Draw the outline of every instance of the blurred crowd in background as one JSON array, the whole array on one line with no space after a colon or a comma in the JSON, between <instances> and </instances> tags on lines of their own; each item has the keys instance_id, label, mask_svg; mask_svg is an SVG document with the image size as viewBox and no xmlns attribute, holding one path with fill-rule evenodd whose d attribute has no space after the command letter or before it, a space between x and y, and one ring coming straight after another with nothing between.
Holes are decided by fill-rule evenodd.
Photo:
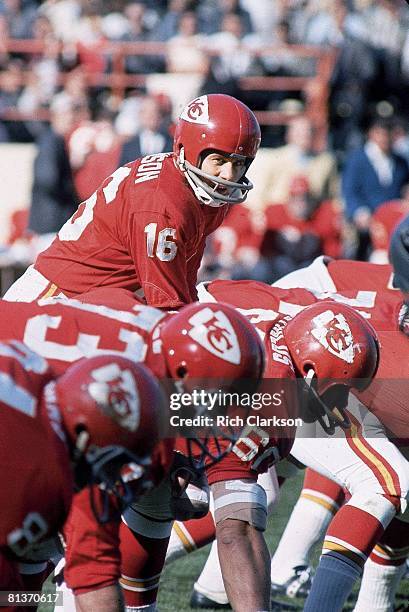
<instances>
[{"instance_id":1,"label":"blurred crowd in background","mask_svg":"<svg viewBox=\"0 0 409 612\"><path fill-rule=\"evenodd\" d=\"M125 55L124 72L128 75L180 75L176 90L185 82L192 96L217 92L235 95L255 111L280 111L287 114L286 123L263 126L262 150L249 172L256 186L247 203L234 207L208 247L202 274L239 278L254 278L271 282L283 274L307 264L319 254L386 262L389 235L398 220L409 211L409 114L407 102L409 91L409 7L401 0L149 0L132 2L120 0L0 0L0 143L33 142L37 145L30 210L14 213L8 244L31 243L40 235L47 241L73 212L117 166L144 155L172 149L171 125L178 111L174 95L167 95L166 87L156 91L142 80L119 89L105 85L101 75L115 75L115 54L109 42L144 43L144 53ZM289 52L294 44L335 51L328 84L328 128L325 146L316 143L314 121L306 106L305 91L240 88L242 77L311 77L311 87L316 87L314 57ZM38 41L38 52L29 51L9 41ZM260 55L254 51L274 46L278 49Z\"/></svg>"}]
</instances>

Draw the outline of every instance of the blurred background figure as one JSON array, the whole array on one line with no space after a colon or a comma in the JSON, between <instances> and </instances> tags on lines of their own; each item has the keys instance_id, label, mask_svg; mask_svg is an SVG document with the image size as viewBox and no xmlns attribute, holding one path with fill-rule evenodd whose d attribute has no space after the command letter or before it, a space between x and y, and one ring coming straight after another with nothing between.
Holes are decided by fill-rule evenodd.
<instances>
[{"instance_id":1,"label":"blurred background figure","mask_svg":"<svg viewBox=\"0 0 409 612\"><path fill-rule=\"evenodd\" d=\"M0 7L0 11L5 17L9 25L11 38L24 39L30 38L32 34L32 26L37 14L37 3L34 1L24 2L21 0L2 0Z\"/></svg>"},{"instance_id":2,"label":"blurred background figure","mask_svg":"<svg viewBox=\"0 0 409 612\"><path fill-rule=\"evenodd\" d=\"M73 176L68 152L66 139L75 125L75 109L73 104L69 99L60 98L51 107L50 125L41 134L37 143L37 154L34 164L32 194L28 225L29 230L38 237L35 246L36 251L46 248L62 225L75 211L79 203L78 196L75 189Z\"/></svg>"},{"instance_id":3,"label":"blurred background figure","mask_svg":"<svg viewBox=\"0 0 409 612\"><path fill-rule=\"evenodd\" d=\"M270 149L255 162L249 173L255 185L254 193L250 192L249 201L262 207L271 202L286 202L289 196L291 183L295 176L303 175L307 178L312 196L318 201L335 197L338 190L338 175L335 157L328 151L316 152L313 148L314 136L312 122L305 116L292 118L287 128L286 135L286 142L284 146Z\"/></svg>"},{"instance_id":4,"label":"blurred background figure","mask_svg":"<svg viewBox=\"0 0 409 612\"><path fill-rule=\"evenodd\" d=\"M168 41L167 47L166 64L168 72L179 72L202 73L206 70L206 60L203 48L205 39L202 35L198 33L197 22L197 18L194 12L190 11L186 11L180 15L177 32L175 36L171 37Z\"/></svg>"},{"instance_id":5,"label":"blurred background figure","mask_svg":"<svg viewBox=\"0 0 409 612\"><path fill-rule=\"evenodd\" d=\"M118 39L124 42L143 42L151 40L151 33L147 23L147 8L145 3L141 2L130 2L125 5L124 11L124 15L126 19L126 32ZM157 71L162 71L164 67L164 63L162 57L146 55L130 54L125 59L125 63L126 71L131 74L144 74Z\"/></svg>"},{"instance_id":6,"label":"blurred background figure","mask_svg":"<svg viewBox=\"0 0 409 612\"><path fill-rule=\"evenodd\" d=\"M119 165L123 165L140 157L151 154L172 151L173 141L164 123L164 117L158 101L153 97L145 97L141 104L139 112L139 129L136 135L123 144L120 154Z\"/></svg>"},{"instance_id":7,"label":"blurred background figure","mask_svg":"<svg viewBox=\"0 0 409 612\"><path fill-rule=\"evenodd\" d=\"M285 203L272 203L265 210L265 232L260 249L261 255L268 261L269 277L268 283L274 282L286 274L299 268L307 266L319 255L326 255L336 258L342 256L342 210L339 202L335 200L318 201L311 192L308 179L303 175L298 175L291 180L289 188L289 197Z\"/></svg>"},{"instance_id":8,"label":"blurred background figure","mask_svg":"<svg viewBox=\"0 0 409 612\"><path fill-rule=\"evenodd\" d=\"M389 201L382 204L378 207L370 219L369 228L369 232L372 251L369 258L371 262L382 264L388 263L389 259L388 254L391 237L394 230L401 220L409 214L409 190L407 185L403 190L402 199Z\"/></svg>"},{"instance_id":9,"label":"blurred background figure","mask_svg":"<svg viewBox=\"0 0 409 612\"><path fill-rule=\"evenodd\" d=\"M370 124L364 146L353 151L347 156L342 174L342 192L345 203L345 210L347 218L353 225L357 233L356 258L362 260L368 257L370 249L370 239L369 228L371 217L381 203L401 198L403 186L409 181L409 170L407 162L392 151L391 130L390 123L376 118Z\"/></svg>"},{"instance_id":10,"label":"blurred background figure","mask_svg":"<svg viewBox=\"0 0 409 612\"><path fill-rule=\"evenodd\" d=\"M72 131L68 140L69 157L74 179L74 185L80 201L84 201L92 195L106 177L113 173L118 166L121 147L120 140L114 129L109 115L101 111L94 121L88 119L84 120Z\"/></svg>"},{"instance_id":11,"label":"blurred background figure","mask_svg":"<svg viewBox=\"0 0 409 612\"><path fill-rule=\"evenodd\" d=\"M249 206L243 205L234 206L219 229L214 234L212 246L220 267L216 274L239 279L252 279L272 283L289 272L308 265L319 255L325 255L336 258L341 257L343 253L343 222L342 207L337 200L317 201L311 193L308 180L304 175L298 175L293 178L290 184L288 200L282 203L270 203L262 211L253 211Z\"/></svg>"},{"instance_id":12,"label":"blurred background figure","mask_svg":"<svg viewBox=\"0 0 409 612\"><path fill-rule=\"evenodd\" d=\"M253 31L252 21L248 11L239 0L205 0L198 3L197 12L200 31L207 35L211 35L226 29L225 26L221 26L225 16L233 14L239 18L241 25L243 35L247 34Z\"/></svg>"},{"instance_id":13,"label":"blurred background figure","mask_svg":"<svg viewBox=\"0 0 409 612\"><path fill-rule=\"evenodd\" d=\"M187 11L193 10L194 1L190 0L169 0L167 9L154 30L153 30L152 35L153 39L160 41L166 41L177 35L180 20L182 15Z\"/></svg>"}]
</instances>

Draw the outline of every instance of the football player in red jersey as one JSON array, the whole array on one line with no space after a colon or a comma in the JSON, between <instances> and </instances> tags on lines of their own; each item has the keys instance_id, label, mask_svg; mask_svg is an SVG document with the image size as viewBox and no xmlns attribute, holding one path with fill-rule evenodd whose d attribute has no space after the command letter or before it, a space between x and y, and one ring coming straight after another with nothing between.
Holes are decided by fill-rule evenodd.
<instances>
[{"instance_id":1,"label":"football player in red jersey","mask_svg":"<svg viewBox=\"0 0 409 612\"><path fill-rule=\"evenodd\" d=\"M1 425L0 462L1 482L0 499L2 506L0 525L0 586L2 590L16 590L24 587L19 564L37 564L46 561L59 551L58 534L67 518L74 492L74 486L81 488L88 484L93 486L85 493L91 496L96 518L103 520L109 517L101 516L103 491L109 491L121 509L154 485L151 480L151 453L159 440L162 418L166 416L167 405L161 387L145 366L117 356L101 356L88 359L72 366L59 378L54 379L46 361L18 340L0 344L0 369ZM128 464L132 469L132 487L125 480L122 470Z\"/></svg>"},{"instance_id":2,"label":"football player in red jersey","mask_svg":"<svg viewBox=\"0 0 409 612\"><path fill-rule=\"evenodd\" d=\"M89 199L81 204L75 214L64 224L51 246L40 254L35 263L7 292L6 299L13 301L32 301L40 297L61 295L72 297L96 287L117 287L139 292L149 305L166 309L179 307L196 299L195 285L206 239L222 222L231 204L244 201L252 185L245 175L260 146L260 129L256 118L249 108L234 98L219 93L199 97L189 103L182 112L176 127L173 152L146 156L116 170Z\"/></svg>"},{"instance_id":3,"label":"football player in red jersey","mask_svg":"<svg viewBox=\"0 0 409 612\"><path fill-rule=\"evenodd\" d=\"M349 261L325 261L321 258L306 270L295 272L279 282L285 287L298 286L340 292L332 296L337 302L343 301L355 307L367 317L378 331L382 349L379 369L374 383L359 398L376 418L366 417L362 428L362 415L365 409L361 403L351 407L353 425L343 450L339 440L297 440L291 452L301 461L328 475L335 475L353 494L351 499L331 524L324 547L325 561L334 555L334 542L337 542L337 553L341 561L345 558L358 573L377 538L394 515L405 507L408 487L408 465L401 451L396 448L397 438L408 438L406 396L405 385L408 379L407 361L404 357L408 340L398 330L404 324L402 295L391 285L392 267ZM248 283L226 283L223 290L224 281L216 281L208 286L219 299L231 301L237 287L234 303L252 313L251 305L257 304L254 315L268 317L268 308L285 312L295 312L318 297L302 289L284 290ZM287 547L273 568L275 572L288 554ZM334 587L331 591L332 603L330 609L338 609L340 602L336 603ZM350 533L349 525L353 519L359 527L355 533ZM357 469L354 477L345 466L355 463ZM319 297L326 298L332 295L325 293ZM359 407L361 418L355 418ZM351 450L356 456L353 463Z\"/></svg>"},{"instance_id":4,"label":"football player in red jersey","mask_svg":"<svg viewBox=\"0 0 409 612\"><path fill-rule=\"evenodd\" d=\"M56 372L64 371L68 364L86 355L104 352L122 352L133 359L145 361L160 378L171 377L187 389L190 380L219 377L233 383L238 378L259 379L263 369L263 351L261 342L252 325L231 307L217 304L193 304L172 315L138 303L129 291L99 289L82 296L81 300L42 300L36 303L20 303L0 302L0 337L14 335L42 351ZM118 531L115 527L102 529L96 522L90 511L88 496L78 496L66 531L68 540L66 577L78 595L77 605L94 605L100 609L117 600L114 584L120 576L118 544ZM156 553L146 559L142 583L148 579L149 586L139 588L140 597L155 597L160 572L166 550L167 538L173 514L170 508L170 484L169 479L150 497L144 496L144 504L135 506L129 520L134 530L132 537L134 556L139 549ZM220 457L220 449L214 447L213 456L205 446L203 457L208 464ZM197 505L202 513L206 500L197 488ZM153 584L151 576L152 561L157 569ZM172 501L185 503L188 499L179 496ZM112 599L101 599L102 595L109 597L110 586ZM98 301L103 301L107 305L97 306Z\"/></svg>"},{"instance_id":5,"label":"football player in red jersey","mask_svg":"<svg viewBox=\"0 0 409 612\"><path fill-rule=\"evenodd\" d=\"M228 595L233 608L238 610L267 609L269 604L268 589L269 575L265 573L265 562L268 557L263 546L262 532L265 528L266 512L265 494L256 481L258 472L263 472L268 466L287 454L291 444L291 430L279 432L266 431L257 426L248 429L231 453L209 470L208 474L215 500L215 520L217 524L217 535L224 579L228 586ZM294 338L290 317L260 307L243 311L255 324L264 336L268 353L268 366L265 374L279 380L286 389L286 397L281 409L275 408L274 414L290 417L297 413L297 400L291 393L291 387L283 384L286 379L294 380L296 375L291 355L286 344L292 345ZM369 381L374 373L377 361L377 351L372 332L367 330L365 321L346 306L336 304L340 314L346 317L354 331L355 347L360 347L362 360L361 365L359 357L353 365L355 377L348 368L348 376L354 378L364 377ZM148 604L148 600L141 601L141 591L153 587L136 572L138 559L135 550L131 559L132 545L125 540L125 550L127 561L127 578L122 580L123 588L133 589L140 600L131 602L136 609ZM331 362L325 350L317 341L317 347L321 354L318 364L325 359L326 371L315 365L321 377L334 377L334 372L329 369ZM247 554L257 553L255 563L249 563L246 557L239 554L241 542L247 546ZM311 307L317 317L327 311L328 305L314 303ZM302 320L297 328L296 335L305 336L309 330L306 326L306 321ZM318 392L325 400L335 401L327 396L333 391L319 387ZM294 348L294 364L300 361ZM229 289L225 294L225 299L232 299ZM256 293L254 302L261 306L259 297ZM364 374L361 368L363 363L368 368ZM248 293L243 292L243 297L248 301ZM305 348L301 346L301 354L305 356ZM290 329L286 338L287 323ZM296 371L301 377L301 368ZM210 284L220 285L222 281ZM149 610L154 609L154 602ZM234 555L231 548L234 544Z\"/></svg>"},{"instance_id":6,"label":"football player in red jersey","mask_svg":"<svg viewBox=\"0 0 409 612\"><path fill-rule=\"evenodd\" d=\"M403 298L399 291L390 288L391 267L344 261L333 261L325 265L321 258L318 263L322 274L309 274L303 284L307 289L283 289L252 282L216 281L199 287L199 296L207 301L213 298L232 303L253 321L268 320L277 316L277 311L292 316L317 300L331 298L338 303L345 303L355 308L369 320L379 332L382 349L380 364L376 380L360 399L374 416L373 421L365 419L365 426L373 428L369 434L360 426L364 409L360 403L361 417L356 419L356 406L350 409L356 435L344 440L330 440L326 443L324 433L320 440L297 439L291 452L295 457L321 471L324 464L327 473L342 474L343 483L347 483L357 495L367 496L367 500L352 497L348 508L332 526L335 533L329 532L327 551L331 548L331 542L336 538L347 558L351 551L361 550L355 560L361 566L371 547L370 539L379 535L401 504L403 509L408 487L407 476L407 463L402 454L386 436L407 438L408 434L405 383L398 388L396 379L409 379L406 363L400 356L404 354L407 339L398 332L402 317ZM356 522L362 527L360 533L348 534L342 526L342 518L355 504ZM214 573L211 582L199 579L197 584L201 593L211 595L216 582ZM307 290L315 283L315 288L335 291L339 288L339 293L318 295ZM357 467L355 478L341 471L347 462ZM365 513L369 507L375 518L370 521ZM372 438L375 431L379 441ZM292 286L284 279L283 285ZM346 288L350 291L340 291ZM344 524L349 525L348 519Z\"/></svg>"}]
</instances>

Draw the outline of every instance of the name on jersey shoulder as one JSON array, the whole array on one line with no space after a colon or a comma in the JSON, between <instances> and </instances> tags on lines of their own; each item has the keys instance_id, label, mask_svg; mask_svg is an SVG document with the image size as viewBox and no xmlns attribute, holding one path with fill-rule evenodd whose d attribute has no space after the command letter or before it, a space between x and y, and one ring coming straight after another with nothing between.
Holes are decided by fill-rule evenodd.
<instances>
[{"instance_id":1,"label":"name on jersey shoulder","mask_svg":"<svg viewBox=\"0 0 409 612\"><path fill-rule=\"evenodd\" d=\"M270 343L272 351L272 359L277 362L289 366L293 369L292 363L288 349L284 341L284 335L283 330L291 319L292 318L287 315L283 317L273 325L270 331L269 338L270 336Z\"/></svg>"},{"instance_id":2,"label":"name on jersey shoulder","mask_svg":"<svg viewBox=\"0 0 409 612\"><path fill-rule=\"evenodd\" d=\"M156 179L159 175L163 165L163 161L171 154L168 153L163 153L159 154L148 155L142 158L136 174L135 184L150 180Z\"/></svg>"}]
</instances>

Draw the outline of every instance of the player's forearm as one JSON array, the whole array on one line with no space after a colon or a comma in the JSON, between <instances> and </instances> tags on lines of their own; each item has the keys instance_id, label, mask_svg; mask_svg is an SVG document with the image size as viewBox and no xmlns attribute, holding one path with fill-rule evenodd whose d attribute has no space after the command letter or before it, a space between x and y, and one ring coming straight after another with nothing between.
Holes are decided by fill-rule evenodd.
<instances>
[{"instance_id":1,"label":"player's forearm","mask_svg":"<svg viewBox=\"0 0 409 612\"><path fill-rule=\"evenodd\" d=\"M270 609L270 556L262 533L247 523L239 520L228 519L218 524L216 531L219 557L226 591L230 604L235 612L251 612L266 611Z\"/></svg>"}]
</instances>

